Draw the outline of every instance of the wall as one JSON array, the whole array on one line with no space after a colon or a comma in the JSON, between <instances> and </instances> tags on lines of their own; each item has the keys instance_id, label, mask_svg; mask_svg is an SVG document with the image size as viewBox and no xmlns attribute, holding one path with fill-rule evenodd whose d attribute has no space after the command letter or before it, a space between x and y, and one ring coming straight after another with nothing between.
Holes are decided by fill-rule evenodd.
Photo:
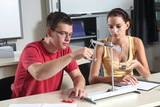
<instances>
[{"instance_id":1,"label":"wall","mask_svg":"<svg viewBox=\"0 0 160 107\"><path fill-rule=\"evenodd\" d=\"M151 71L156 71L160 72L160 44L156 44L158 45L151 45L145 46L146 56L148 61L149 67ZM159 42L160 40L160 30L158 33L159 37Z\"/></svg>"},{"instance_id":2,"label":"wall","mask_svg":"<svg viewBox=\"0 0 160 107\"><path fill-rule=\"evenodd\" d=\"M26 44L33 41L39 40L44 37L45 37L45 23L47 15L46 2L46 0L21 0L22 15L23 29L23 34L24 38L22 39L14 40L10 40L7 42L14 42L16 43L16 47L18 51L22 51ZM146 54L150 69L153 71L160 71L160 65L159 67L160 59L160 44L156 45L148 46L145 46ZM159 34L160 36L160 31Z\"/></svg>"},{"instance_id":3,"label":"wall","mask_svg":"<svg viewBox=\"0 0 160 107\"><path fill-rule=\"evenodd\" d=\"M8 42L12 42L16 43L17 52L18 51L24 50L22 49L24 48L26 44L30 43L30 42L39 40L44 37L45 37L45 23L47 15L46 2L46 0L21 0L22 19L23 29L23 39L12 40L8 40Z\"/></svg>"}]
</instances>

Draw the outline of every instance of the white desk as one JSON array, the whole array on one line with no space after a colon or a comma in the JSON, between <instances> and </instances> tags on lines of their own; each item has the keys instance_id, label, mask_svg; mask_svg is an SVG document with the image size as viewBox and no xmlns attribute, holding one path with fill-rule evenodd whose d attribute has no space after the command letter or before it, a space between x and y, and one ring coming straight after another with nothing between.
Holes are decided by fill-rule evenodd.
<instances>
[{"instance_id":1,"label":"white desk","mask_svg":"<svg viewBox=\"0 0 160 107\"><path fill-rule=\"evenodd\" d=\"M11 65L15 65L19 63L19 59L21 52L22 51L15 51L14 54L15 55L14 58L0 58L0 67L11 66ZM81 48L83 48L79 46L69 45L73 52ZM80 64L90 62L84 59L79 59L81 60L77 60L77 62L80 66Z\"/></svg>"},{"instance_id":2,"label":"white desk","mask_svg":"<svg viewBox=\"0 0 160 107\"><path fill-rule=\"evenodd\" d=\"M14 53L14 57L12 58L0 58L0 67L10 66L13 65L17 65L19 63L19 59L21 52L22 51L15 51Z\"/></svg>"},{"instance_id":3,"label":"white desk","mask_svg":"<svg viewBox=\"0 0 160 107\"><path fill-rule=\"evenodd\" d=\"M95 105L86 101L83 100L79 101L75 98L76 101L74 102L78 104L77 107L96 107L94 106L101 107L133 107L138 106L147 107L147 105L149 105L149 107L157 106L155 105L160 104L160 86L148 91L141 91L142 94L133 93L129 93L121 95L103 99L95 101L97 102L97 105ZM69 89L65 89L67 90L63 90L47 93L41 94L25 97L18 98L9 100L0 101L0 106L3 107L7 107L11 104L27 104L46 103L61 103L62 99L66 97L68 95ZM106 90L111 88L111 86L107 84L96 84L94 85L89 85L85 87L85 90L86 94L87 94L99 91ZM0 67L16 65L19 61L19 56L16 54L15 58L7 58L7 60L3 59L0 59ZM149 80L158 81L160 82L160 73L156 73L151 75L151 79ZM78 64L80 64L88 62L87 60L83 59L81 60L77 60ZM71 45L71 49L74 51L82 47L72 46ZM69 85L68 81L67 82Z\"/></svg>"},{"instance_id":4,"label":"white desk","mask_svg":"<svg viewBox=\"0 0 160 107\"><path fill-rule=\"evenodd\" d=\"M17 68L18 62L19 64L19 59L21 52L22 51L15 51L14 53L14 57L12 58L0 58L0 78L2 78L10 76L15 75L16 70ZM83 47L78 46L70 45L69 45L73 52L74 51L75 51ZM77 61L78 65L82 64L83 63L87 63L90 61L83 59L85 58L78 60Z\"/></svg>"},{"instance_id":5,"label":"white desk","mask_svg":"<svg viewBox=\"0 0 160 107\"><path fill-rule=\"evenodd\" d=\"M97 103L96 105L91 103L84 100L77 100L77 98L72 98L75 99L75 103L77 103L77 107L138 107L136 106L143 107L151 107L156 106L160 104L160 86L148 91L141 91L141 94L133 93L135 92L125 94L112 97L108 98L101 99L96 101ZM68 95L69 89L65 89L67 90L63 90L52 92L41 94L24 97L13 99L8 100L0 101L0 105L3 107L7 107L11 104L30 104L45 103L60 104L63 98L64 98ZM100 83L100 84L89 85L85 87L85 90L86 94L87 94L99 91L106 90L111 88L111 85L107 84ZM157 73L157 75L155 74L152 76L159 79L156 80L160 81L160 73ZM148 105L150 106L145 106Z\"/></svg>"},{"instance_id":6,"label":"white desk","mask_svg":"<svg viewBox=\"0 0 160 107\"><path fill-rule=\"evenodd\" d=\"M0 79L6 77L15 75L15 73L17 68L18 62L19 64L19 59L21 52L22 51L18 51L14 52L14 58L0 58ZM73 87L73 85L72 81L68 74L65 72L64 71L64 75L62 84L61 89L67 89ZM84 59L83 57L82 59L78 60L76 60L78 65L85 63L88 63L89 61ZM69 45L73 52L81 48L83 48L79 46ZM67 85L69 84L67 83L72 83L72 84Z\"/></svg>"},{"instance_id":7,"label":"white desk","mask_svg":"<svg viewBox=\"0 0 160 107\"><path fill-rule=\"evenodd\" d=\"M15 57L11 58L0 58L0 79L6 77L14 75L16 71L17 66L19 62L19 57L21 52L19 51L15 51L17 52L14 52Z\"/></svg>"}]
</instances>

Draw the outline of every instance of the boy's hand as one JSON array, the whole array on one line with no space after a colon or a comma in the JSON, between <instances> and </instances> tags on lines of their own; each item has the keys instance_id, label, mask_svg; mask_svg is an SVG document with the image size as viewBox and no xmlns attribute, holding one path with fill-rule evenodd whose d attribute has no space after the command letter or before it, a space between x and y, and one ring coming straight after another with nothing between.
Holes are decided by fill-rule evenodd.
<instances>
[{"instance_id":1,"label":"boy's hand","mask_svg":"<svg viewBox=\"0 0 160 107\"><path fill-rule=\"evenodd\" d=\"M79 87L75 87L71 89L68 95L68 98L72 96L73 93L75 97L78 97L78 101L79 100L85 97L85 95L84 88Z\"/></svg>"}]
</instances>

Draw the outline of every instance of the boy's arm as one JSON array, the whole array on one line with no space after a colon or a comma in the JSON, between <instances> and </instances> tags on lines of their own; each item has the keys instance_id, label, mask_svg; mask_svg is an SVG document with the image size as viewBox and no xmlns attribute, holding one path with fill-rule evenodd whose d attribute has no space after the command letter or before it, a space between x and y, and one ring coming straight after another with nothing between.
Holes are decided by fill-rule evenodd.
<instances>
[{"instance_id":1,"label":"boy's arm","mask_svg":"<svg viewBox=\"0 0 160 107\"><path fill-rule=\"evenodd\" d=\"M56 74L68 65L71 61L76 60L78 60L82 58L88 59L89 58L92 56L93 52L91 49L85 47L83 48L82 48L74 52L68 54L56 59L43 63L38 62L31 64L28 68L28 72L37 80L42 81L40 80L45 80L55 75ZM79 70L79 73L77 71L77 75L78 74L81 74Z\"/></svg>"}]
</instances>

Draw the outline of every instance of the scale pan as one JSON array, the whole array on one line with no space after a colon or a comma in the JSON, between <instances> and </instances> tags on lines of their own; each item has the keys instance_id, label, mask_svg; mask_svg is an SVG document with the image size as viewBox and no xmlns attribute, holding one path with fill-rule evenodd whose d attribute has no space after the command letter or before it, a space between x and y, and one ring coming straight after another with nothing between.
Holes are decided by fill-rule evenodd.
<instances>
[{"instance_id":1,"label":"scale pan","mask_svg":"<svg viewBox=\"0 0 160 107\"><path fill-rule=\"evenodd\" d=\"M128 67L125 65L121 65L120 64L119 69L126 69Z\"/></svg>"}]
</instances>

